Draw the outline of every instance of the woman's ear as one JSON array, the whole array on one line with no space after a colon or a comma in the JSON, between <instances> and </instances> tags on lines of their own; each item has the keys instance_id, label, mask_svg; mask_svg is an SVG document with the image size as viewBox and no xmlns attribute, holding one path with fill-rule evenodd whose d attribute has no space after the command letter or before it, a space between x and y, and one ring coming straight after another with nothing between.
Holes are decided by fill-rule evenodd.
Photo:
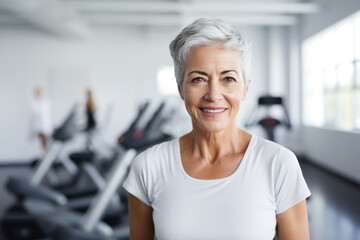
<instances>
[{"instance_id":1,"label":"woman's ear","mask_svg":"<svg viewBox=\"0 0 360 240\"><path fill-rule=\"evenodd\" d=\"M243 93L242 101L243 100L245 100L247 95L248 90L251 82L251 81L250 79Z\"/></svg>"},{"instance_id":2,"label":"woman's ear","mask_svg":"<svg viewBox=\"0 0 360 240\"><path fill-rule=\"evenodd\" d=\"M183 101L184 99L183 94L181 88L179 84L177 85L178 87L178 91L180 96Z\"/></svg>"}]
</instances>

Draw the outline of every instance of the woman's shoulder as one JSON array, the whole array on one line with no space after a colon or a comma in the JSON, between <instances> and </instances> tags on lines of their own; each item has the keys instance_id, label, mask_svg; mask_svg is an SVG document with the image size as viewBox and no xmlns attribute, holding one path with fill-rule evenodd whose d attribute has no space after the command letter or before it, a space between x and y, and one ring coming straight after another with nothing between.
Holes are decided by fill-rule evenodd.
<instances>
[{"instance_id":1,"label":"woman's shoulder","mask_svg":"<svg viewBox=\"0 0 360 240\"><path fill-rule=\"evenodd\" d=\"M273 151L277 151L281 148L284 147L279 144L261 137L253 134L251 140L252 144L253 142L253 147L258 149L258 150L262 149L263 150Z\"/></svg>"},{"instance_id":2,"label":"woman's shoulder","mask_svg":"<svg viewBox=\"0 0 360 240\"><path fill-rule=\"evenodd\" d=\"M135 168L145 168L163 165L166 160L170 157L176 153L176 148L179 140L180 139L176 138L175 139L157 144L149 148L138 154L134 160L132 166L133 164Z\"/></svg>"},{"instance_id":3,"label":"woman's shoulder","mask_svg":"<svg viewBox=\"0 0 360 240\"><path fill-rule=\"evenodd\" d=\"M290 149L272 141L268 140L258 136L253 135L252 137L253 145L253 149L251 150L254 150L259 153L260 153L265 156L265 155L270 156L276 156L276 160L277 159L281 161L285 159L296 159L295 155Z\"/></svg>"},{"instance_id":4,"label":"woman's shoulder","mask_svg":"<svg viewBox=\"0 0 360 240\"><path fill-rule=\"evenodd\" d=\"M177 146L178 142L179 142L179 138L176 138L171 140L156 144L152 146L147 149L142 153L141 154L153 156L164 154L168 154L169 152L173 152Z\"/></svg>"}]
</instances>

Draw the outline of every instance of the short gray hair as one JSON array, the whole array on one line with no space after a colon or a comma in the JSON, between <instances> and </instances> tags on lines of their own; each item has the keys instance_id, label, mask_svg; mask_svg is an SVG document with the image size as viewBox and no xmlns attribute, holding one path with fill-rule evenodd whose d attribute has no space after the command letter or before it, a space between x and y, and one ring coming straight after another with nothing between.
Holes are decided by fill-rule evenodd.
<instances>
[{"instance_id":1,"label":"short gray hair","mask_svg":"<svg viewBox=\"0 0 360 240\"><path fill-rule=\"evenodd\" d=\"M183 29L170 44L170 51L174 63L176 80L182 92L183 75L185 68L186 59L192 49L202 46L210 46L222 43L222 47L226 48L230 48L241 52L241 56L244 84L244 90L250 78L251 52L251 44L245 35L236 30L231 24L219 19L210 19L202 18L195 21Z\"/></svg>"}]
</instances>

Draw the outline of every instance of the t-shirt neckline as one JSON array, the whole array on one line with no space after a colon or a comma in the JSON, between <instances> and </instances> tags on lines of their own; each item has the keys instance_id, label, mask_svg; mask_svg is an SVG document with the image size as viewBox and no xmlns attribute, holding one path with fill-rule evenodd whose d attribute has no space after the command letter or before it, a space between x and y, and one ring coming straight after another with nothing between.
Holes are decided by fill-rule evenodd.
<instances>
[{"instance_id":1,"label":"t-shirt neckline","mask_svg":"<svg viewBox=\"0 0 360 240\"><path fill-rule=\"evenodd\" d=\"M234 172L228 176L222 178L212 179L201 179L195 178L191 176L186 172L182 163L181 157L180 144L180 138L177 138L176 145L176 159L179 165L179 167L183 175L188 179L193 180L191 181L206 182L216 182L225 181L232 178L242 169L246 162L247 157L252 147L254 140L255 137L252 133L249 143L242 159L240 163Z\"/></svg>"}]
</instances>

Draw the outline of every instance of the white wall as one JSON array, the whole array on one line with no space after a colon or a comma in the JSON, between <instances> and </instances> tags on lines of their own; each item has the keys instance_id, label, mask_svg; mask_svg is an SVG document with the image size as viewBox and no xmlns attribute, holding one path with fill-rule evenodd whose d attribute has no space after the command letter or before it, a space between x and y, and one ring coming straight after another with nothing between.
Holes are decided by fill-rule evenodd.
<instances>
[{"instance_id":1,"label":"white wall","mask_svg":"<svg viewBox=\"0 0 360 240\"><path fill-rule=\"evenodd\" d=\"M92 37L86 40L62 39L25 29L9 29L0 29L0 85L1 106L0 143L0 159L6 160L19 159L23 160L37 153L38 148L28 136L28 105L35 86L42 86L47 94L54 93L49 97L53 102L53 113L55 126L59 124L70 109L72 104L69 98L74 101L83 101L85 97L85 89L74 94L74 86L85 85L76 81L83 82L88 75L88 85L94 89L96 98L100 107L100 116L107 105L114 104L114 110L106 138L110 141L114 141L117 135L124 129L134 113L139 101L153 97L157 95L155 80L157 66L172 63L169 56L160 52L167 52L167 45L172 35L155 37L142 29L98 29ZM56 90L64 92L67 90L66 94L56 95ZM55 79L57 83L55 90L51 82ZM80 77L77 81L76 76Z\"/></svg>"},{"instance_id":2,"label":"white wall","mask_svg":"<svg viewBox=\"0 0 360 240\"><path fill-rule=\"evenodd\" d=\"M360 142L360 135L358 134L336 131L326 129L309 127L303 126L301 130L304 150L304 153L310 157L310 159L317 163L359 183L360 183L360 150L359 146ZM321 5L322 9L320 13L303 17L301 22L300 39L303 40L359 10L360 10L360 1L356 0L314 0Z\"/></svg>"},{"instance_id":3,"label":"white wall","mask_svg":"<svg viewBox=\"0 0 360 240\"><path fill-rule=\"evenodd\" d=\"M156 82L156 73L158 68L163 65L171 65L172 63L168 48L169 43L175 36L179 29L121 28L95 29L93 36L85 40L63 39L27 28L10 28L1 27L0 33L0 161L12 161L29 159L38 154L40 148L36 140L29 137L29 104L34 88L38 86L43 87L46 94L53 104L53 118L55 125L59 124L68 112L74 101L84 101L85 95L85 85L89 85L94 91L100 109L99 113L100 121L107 106L112 104L114 109L110 123L105 133L105 139L110 143L115 143L116 138L128 125L135 113L137 105L143 100L158 97ZM261 28L246 28L245 31L253 43L253 76L248 98L243 104L239 119L240 126L246 112L250 111L259 94L265 92L263 83L267 78L266 62L267 46L265 31Z\"/></svg>"},{"instance_id":4,"label":"white wall","mask_svg":"<svg viewBox=\"0 0 360 240\"><path fill-rule=\"evenodd\" d=\"M247 95L245 101L243 101L238 115L238 122L240 127L244 127L245 122L251 113L257 105L257 100L260 95L267 93L267 84L269 73L268 63L269 47L268 48L269 43L267 37L268 35L266 27L259 27L257 28L240 28L240 30L246 33L252 45L252 60L251 73L250 77L251 81ZM259 131L255 128L245 129L250 132L254 132L255 134L259 135L263 134L261 130Z\"/></svg>"},{"instance_id":5,"label":"white wall","mask_svg":"<svg viewBox=\"0 0 360 240\"><path fill-rule=\"evenodd\" d=\"M303 142L306 153L313 161L346 177L360 183L360 151L359 147L360 143L360 137L358 133L349 133L340 131L323 129L311 127L303 127Z\"/></svg>"}]
</instances>

